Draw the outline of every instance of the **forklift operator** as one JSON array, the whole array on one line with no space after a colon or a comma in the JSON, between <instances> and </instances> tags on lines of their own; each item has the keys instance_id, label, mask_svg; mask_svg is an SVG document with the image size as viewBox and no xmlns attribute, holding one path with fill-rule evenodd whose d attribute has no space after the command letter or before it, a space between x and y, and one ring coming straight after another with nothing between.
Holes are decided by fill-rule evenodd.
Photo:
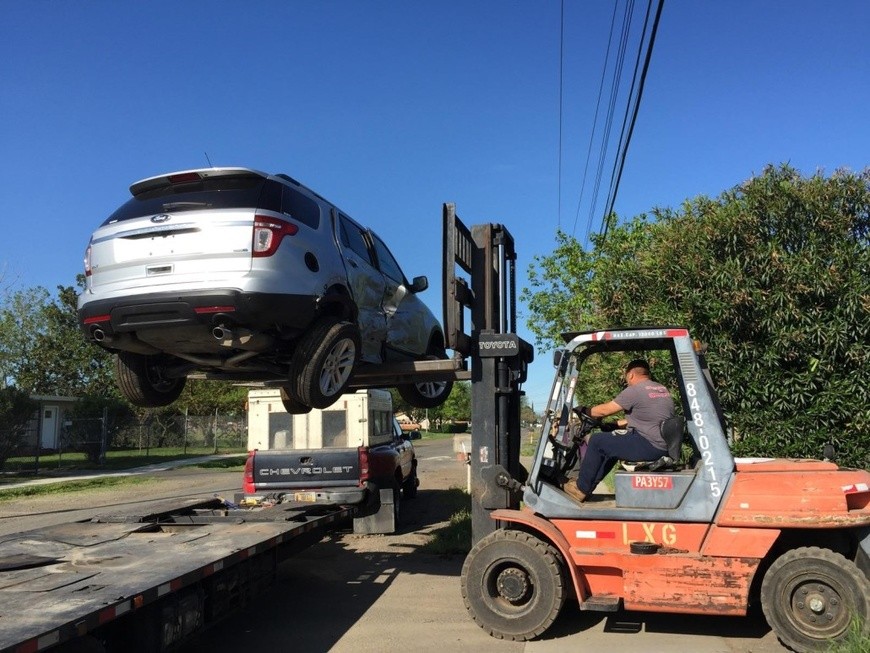
<instances>
[{"instance_id":1,"label":"forklift operator","mask_svg":"<svg viewBox=\"0 0 870 653\"><path fill-rule=\"evenodd\" d=\"M602 432L593 434L589 439L587 450L582 460L576 485L568 482L563 489L571 497L581 502L585 500L619 460L642 461L654 461L667 454L667 446L661 434L661 423L674 415L674 402L667 388L651 379L649 365L645 359L635 359L625 367L624 377L627 387L613 400L584 410L585 414L596 419L623 412L626 418L618 420L617 427L627 427L627 432L623 435Z\"/></svg>"}]
</instances>

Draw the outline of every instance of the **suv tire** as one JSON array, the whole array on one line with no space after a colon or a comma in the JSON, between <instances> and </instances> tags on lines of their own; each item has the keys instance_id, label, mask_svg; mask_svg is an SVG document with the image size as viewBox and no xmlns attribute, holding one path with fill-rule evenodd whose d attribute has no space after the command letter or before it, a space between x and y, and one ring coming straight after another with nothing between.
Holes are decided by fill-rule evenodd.
<instances>
[{"instance_id":1,"label":"suv tire","mask_svg":"<svg viewBox=\"0 0 870 653\"><path fill-rule=\"evenodd\" d=\"M159 356L152 356L122 351L117 354L115 361L115 369L117 385L123 396L135 406L150 408L167 406L175 401L180 395L186 383L186 378L168 378L164 376L165 367L162 363Z\"/></svg>"},{"instance_id":2,"label":"suv tire","mask_svg":"<svg viewBox=\"0 0 870 653\"><path fill-rule=\"evenodd\" d=\"M284 409L289 414L308 414L313 408L300 402L293 392L291 388L284 386L280 387L280 395Z\"/></svg>"},{"instance_id":3,"label":"suv tire","mask_svg":"<svg viewBox=\"0 0 870 653\"><path fill-rule=\"evenodd\" d=\"M403 399L414 407L425 409L438 407L446 401L452 391L453 381L427 381L418 383L400 385L396 388ZM432 355L425 357L430 360L447 359L446 353L442 351L441 355Z\"/></svg>"},{"instance_id":4,"label":"suv tire","mask_svg":"<svg viewBox=\"0 0 870 653\"><path fill-rule=\"evenodd\" d=\"M343 393L350 380L360 353L360 332L355 324L328 316L319 319L300 340L295 353L290 375L296 379L296 396L301 403L319 409L325 408L333 404Z\"/></svg>"}]
</instances>

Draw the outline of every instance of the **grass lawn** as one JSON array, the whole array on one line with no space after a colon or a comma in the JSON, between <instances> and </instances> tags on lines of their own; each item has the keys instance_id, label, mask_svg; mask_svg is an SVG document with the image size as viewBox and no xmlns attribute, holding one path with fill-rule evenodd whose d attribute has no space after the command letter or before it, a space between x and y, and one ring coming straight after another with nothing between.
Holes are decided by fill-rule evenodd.
<instances>
[{"instance_id":1,"label":"grass lawn","mask_svg":"<svg viewBox=\"0 0 870 653\"><path fill-rule=\"evenodd\" d=\"M453 512L447 525L433 532L429 541L420 548L421 552L439 555L466 554L471 550L471 499L469 494L460 488L451 488L443 493L439 500L450 507Z\"/></svg>"},{"instance_id":2,"label":"grass lawn","mask_svg":"<svg viewBox=\"0 0 870 653\"><path fill-rule=\"evenodd\" d=\"M421 431L421 439L426 440L435 440L452 439L456 435L462 435L457 433L446 433L427 431Z\"/></svg>"},{"instance_id":3,"label":"grass lawn","mask_svg":"<svg viewBox=\"0 0 870 653\"><path fill-rule=\"evenodd\" d=\"M70 453L43 455L39 457L39 476L51 476L79 470L115 471L215 454L214 447L187 448L175 447L157 449L143 450L134 449L107 452L105 462L101 465L92 463L84 453ZM31 478L34 465L34 457L9 458L3 466L4 478L0 482L14 482L26 478ZM228 459L234 461L231 466L244 464L245 448L219 448L219 454L238 453L242 458L241 463L235 458ZM222 460L218 466L227 466Z\"/></svg>"},{"instance_id":4,"label":"grass lawn","mask_svg":"<svg viewBox=\"0 0 870 653\"><path fill-rule=\"evenodd\" d=\"M5 489L0 486L0 502L30 497L59 494L65 494L78 491L112 488L122 485L144 485L155 481L155 479L141 476L115 476L113 477L104 477L35 485L30 485Z\"/></svg>"}]
</instances>

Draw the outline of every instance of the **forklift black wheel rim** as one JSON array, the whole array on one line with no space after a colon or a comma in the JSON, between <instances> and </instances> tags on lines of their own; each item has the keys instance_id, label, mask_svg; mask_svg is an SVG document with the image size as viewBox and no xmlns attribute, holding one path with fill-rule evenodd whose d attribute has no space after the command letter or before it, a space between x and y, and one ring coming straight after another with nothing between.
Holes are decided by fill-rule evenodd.
<instances>
[{"instance_id":1,"label":"forklift black wheel rim","mask_svg":"<svg viewBox=\"0 0 870 653\"><path fill-rule=\"evenodd\" d=\"M462 574L462 591L466 606L476 622L493 636L520 641L534 638L541 634L552 624L564 603L566 592L562 558L552 546L530 534L518 531L499 530L482 539L471 551L464 564Z\"/></svg>"}]
</instances>

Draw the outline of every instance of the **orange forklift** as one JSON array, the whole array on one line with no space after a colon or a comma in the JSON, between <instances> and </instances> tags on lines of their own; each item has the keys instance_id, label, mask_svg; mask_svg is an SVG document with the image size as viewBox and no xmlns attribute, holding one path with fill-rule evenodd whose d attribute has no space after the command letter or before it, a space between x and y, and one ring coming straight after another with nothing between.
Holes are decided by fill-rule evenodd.
<instances>
[{"instance_id":1,"label":"orange forklift","mask_svg":"<svg viewBox=\"0 0 870 653\"><path fill-rule=\"evenodd\" d=\"M581 611L635 610L708 615L745 615L750 605L759 601L767 621L782 643L797 652L823 650L848 636L853 619L859 621L865 637L870 637L870 473L819 460L735 459L729 450L725 421L703 353L685 328L630 328L567 334L565 347L557 353L555 378L530 471L519 465L519 397L532 349L515 334L513 240L500 224L465 229L451 205L445 205L445 325L451 348L471 359L472 399L471 487L473 547L462 568L461 590L471 618L494 637L522 641L540 636L553 623L567 599L576 600ZM611 493L596 493L580 504L561 489L577 463L581 439L601 424L585 417L579 430L570 425L581 370L591 357L619 353L669 357L675 374L679 420L671 420L664 432L669 455L646 465L617 467ZM461 311L450 304L471 309L472 334L464 335ZM470 285L455 274L454 261L472 277Z\"/></svg>"}]
</instances>

